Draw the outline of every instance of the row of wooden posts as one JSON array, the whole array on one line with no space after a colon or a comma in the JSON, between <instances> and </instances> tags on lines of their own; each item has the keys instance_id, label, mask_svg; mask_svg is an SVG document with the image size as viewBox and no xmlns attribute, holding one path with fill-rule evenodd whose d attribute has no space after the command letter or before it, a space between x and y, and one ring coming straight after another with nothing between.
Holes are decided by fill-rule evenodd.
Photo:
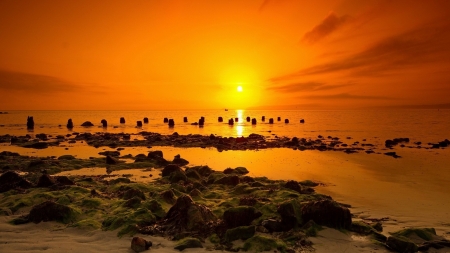
<instances>
[{"instance_id":1,"label":"row of wooden posts","mask_svg":"<svg viewBox=\"0 0 450 253\"><path fill-rule=\"evenodd\" d=\"M27 128L29 129L33 129L34 127L34 121L32 116L28 116L27 123ZM146 117L141 121L137 121L137 127L142 127L144 122L144 124L148 124L150 120ZM164 119L164 123L167 123L168 125L173 127L175 125L175 121L173 119L165 118ZM235 118L231 118L227 121L229 125L234 125L235 122L239 122L239 118L237 117ZM252 125L256 125L258 121L254 118L246 117L246 121L250 123L250 120ZM203 126L205 122L205 118L201 117L198 122L194 123L196 125ZM74 127L72 120L73 119L69 119L67 124L66 126L70 129ZM107 127L108 125L107 121L103 118L101 121L103 127ZM121 116L120 120L120 124L125 124L125 118ZM274 120L275 119L271 118L269 120L269 124L274 124ZM185 117L184 116L183 121L183 122L187 123L189 118ZM223 118L222 117L218 117L218 122L223 122ZM261 121L265 123L265 116L262 116ZM285 119L284 121L287 125L289 123L289 119ZM305 123L305 119L301 119L299 123ZM278 117L277 120L281 122L281 117Z\"/></svg>"}]
</instances>

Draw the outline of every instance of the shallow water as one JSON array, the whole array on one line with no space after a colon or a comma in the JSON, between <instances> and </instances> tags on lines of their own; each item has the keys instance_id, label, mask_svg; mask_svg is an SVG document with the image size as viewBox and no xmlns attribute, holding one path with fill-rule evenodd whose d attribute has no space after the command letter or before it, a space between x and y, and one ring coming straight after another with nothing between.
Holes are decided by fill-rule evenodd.
<instances>
[{"instance_id":1,"label":"shallow water","mask_svg":"<svg viewBox=\"0 0 450 253\"><path fill-rule=\"evenodd\" d=\"M446 138L450 138L450 110L368 110L290 111L226 110L207 110L205 111L11 111L6 114L0 114L0 134L8 134L19 135L44 133L55 135L59 134L63 135L74 132L88 132L137 133L143 131L155 132L163 134L171 134L175 132L182 134L200 134L204 135L215 134L226 137L234 137L247 136L252 133L261 134L265 136L312 137L319 135L345 138L350 137L356 140L366 139L371 142L380 143L387 139L399 137L409 137L412 141L433 142L440 141ZM34 116L35 128L31 133L26 128L26 122L27 116ZM141 120L145 117L149 117L149 124L145 124L140 128L136 128L136 121ZM166 117L175 119L175 127L171 128L162 120ZM202 116L206 118L204 127L195 126L190 124L198 121ZM65 127L69 118L73 120L75 126L71 131ZM258 122L256 126L246 121L246 117L256 118ZM86 121L91 121L96 127L83 127L79 126ZM228 125L228 118L238 118L238 122L232 126ZM106 119L109 125L106 129L101 127L101 119ZM119 124L120 117L125 117L127 124ZM218 116L222 116L225 122L219 123ZM274 124L267 124L270 118L274 118ZM188 123L183 123L183 117L188 117ZM284 123L284 119L290 119L289 125ZM265 123L261 121L263 115L266 119ZM305 123L301 124L299 119L304 119ZM276 121L279 116L282 121Z\"/></svg>"}]
</instances>

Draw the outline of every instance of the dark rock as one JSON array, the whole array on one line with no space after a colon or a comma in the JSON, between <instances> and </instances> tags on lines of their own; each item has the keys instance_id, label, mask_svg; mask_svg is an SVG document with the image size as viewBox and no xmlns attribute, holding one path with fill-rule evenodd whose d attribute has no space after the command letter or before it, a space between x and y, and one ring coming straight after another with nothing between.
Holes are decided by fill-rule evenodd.
<instances>
[{"instance_id":1,"label":"dark rock","mask_svg":"<svg viewBox=\"0 0 450 253\"><path fill-rule=\"evenodd\" d=\"M261 120L264 122L265 120L265 116L262 116Z\"/></svg>"},{"instance_id":2,"label":"dark rock","mask_svg":"<svg viewBox=\"0 0 450 253\"><path fill-rule=\"evenodd\" d=\"M58 204L52 201L46 201L42 203L33 207L30 212L28 216L28 221L38 223L42 221L46 222L47 221L59 221L65 223L67 223L73 220L73 210L69 207L64 205Z\"/></svg>"},{"instance_id":3,"label":"dark rock","mask_svg":"<svg viewBox=\"0 0 450 253\"><path fill-rule=\"evenodd\" d=\"M53 178L58 185L65 186L70 185L74 185L74 182L71 180L66 176L54 176Z\"/></svg>"},{"instance_id":4,"label":"dark rock","mask_svg":"<svg viewBox=\"0 0 450 253\"><path fill-rule=\"evenodd\" d=\"M176 165L183 166L189 164L189 162L185 159L181 158L180 155L176 155L178 156L175 156L173 161L171 162L174 164L178 164Z\"/></svg>"},{"instance_id":5,"label":"dark rock","mask_svg":"<svg viewBox=\"0 0 450 253\"><path fill-rule=\"evenodd\" d=\"M304 119L300 119L300 123L305 123L305 120Z\"/></svg>"},{"instance_id":6,"label":"dark rock","mask_svg":"<svg viewBox=\"0 0 450 253\"><path fill-rule=\"evenodd\" d=\"M282 222L279 221L274 219L270 219L262 221L262 226L266 228L269 232L279 232L283 231L284 226L283 226Z\"/></svg>"},{"instance_id":7,"label":"dark rock","mask_svg":"<svg viewBox=\"0 0 450 253\"><path fill-rule=\"evenodd\" d=\"M124 200L128 200L134 197L137 197L143 200L147 199L146 198L145 195L141 190L132 188L128 188L130 189L126 189L124 192L120 194L121 196Z\"/></svg>"},{"instance_id":8,"label":"dark rock","mask_svg":"<svg viewBox=\"0 0 450 253\"><path fill-rule=\"evenodd\" d=\"M217 220L216 216L212 213L210 209L203 205L195 203L189 195L183 195L178 198L176 202L169 210L165 218L165 224L168 230L175 234L185 231L194 231L203 232L208 230L209 223Z\"/></svg>"},{"instance_id":9,"label":"dark rock","mask_svg":"<svg viewBox=\"0 0 450 253\"><path fill-rule=\"evenodd\" d=\"M281 223L282 229L283 231L287 231L302 224L302 216L300 203L297 200L293 199L289 200L282 203L278 206L277 211L280 214L281 218Z\"/></svg>"},{"instance_id":10,"label":"dark rock","mask_svg":"<svg viewBox=\"0 0 450 253\"><path fill-rule=\"evenodd\" d=\"M54 185L55 185L55 181L51 176L47 174L43 174L39 179L37 185L37 187L50 187Z\"/></svg>"},{"instance_id":11,"label":"dark rock","mask_svg":"<svg viewBox=\"0 0 450 253\"><path fill-rule=\"evenodd\" d=\"M139 127L142 127L143 125L142 121L137 121L137 125L135 126Z\"/></svg>"},{"instance_id":12,"label":"dark rock","mask_svg":"<svg viewBox=\"0 0 450 253\"><path fill-rule=\"evenodd\" d=\"M143 122L144 124L148 124L149 123L149 119L146 117L144 117Z\"/></svg>"},{"instance_id":13,"label":"dark rock","mask_svg":"<svg viewBox=\"0 0 450 253\"><path fill-rule=\"evenodd\" d=\"M22 147L27 148L44 149L49 147L47 146L49 146L47 142L29 142L31 143L27 143L22 146Z\"/></svg>"},{"instance_id":14,"label":"dark rock","mask_svg":"<svg viewBox=\"0 0 450 253\"><path fill-rule=\"evenodd\" d=\"M118 164L119 162L119 160L113 157L108 155L107 157L106 155L106 164L113 165Z\"/></svg>"},{"instance_id":15,"label":"dark rock","mask_svg":"<svg viewBox=\"0 0 450 253\"><path fill-rule=\"evenodd\" d=\"M222 117L218 117L218 122L223 122L223 118Z\"/></svg>"},{"instance_id":16,"label":"dark rock","mask_svg":"<svg viewBox=\"0 0 450 253\"><path fill-rule=\"evenodd\" d=\"M13 171L7 171L0 176L0 193L8 191L12 189L20 188L25 189L31 188L32 184L27 180L23 179L20 175Z\"/></svg>"},{"instance_id":17,"label":"dark rock","mask_svg":"<svg viewBox=\"0 0 450 253\"><path fill-rule=\"evenodd\" d=\"M289 123L289 119L285 119L285 123L288 124Z\"/></svg>"},{"instance_id":18,"label":"dark rock","mask_svg":"<svg viewBox=\"0 0 450 253\"><path fill-rule=\"evenodd\" d=\"M227 228L233 228L241 226L249 226L253 220L258 218L261 217L262 213L258 211L253 207L245 206L241 206L237 207L234 207L229 209L225 211L223 215L223 219L225 224Z\"/></svg>"},{"instance_id":19,"label":"dark rock","mask_svg":"<svg viewBox=\"0 0 450 253\"><path fill-rule=\"evenodd\" d=\"M230 229L229 229L226 231L224 239L225 242L230 242L241 239L241 240L245 240L250 238L254 236L256 231L256 227L254 226L242 226Z\"/></svg>"},{"instance_id":20,"label":"dark rock","mask_svg":"<svg viewBox=\"0 0 450 253\"><path fill-rule=\"evenodd\" d=\"M144 239L140 237L133 237L132 241L131 242L131 249L137 253L147 250L152 246L152 242L151 241L147 241Z\"/></svg>"},{"instance_id":21,"label":"dark rock","mask_svg":"<svg viewBox=\"0 0 450 253\"><path fill-rule=\"evenodd\" d=\"M91 122L89 121L88 121L85 122L80 125L84 127L91 127L95 125Z\"/></svg>"},{"instance_id":22,"label":"dark rock","mask_svg":"<svg viewBox=\"0 0 450 253\"><path fill-rule=\"evenodd\" d=\"M33 116L28 116L27 121L27 129L34 129L34 125L35 125L34 121Z\"/></svg>"},{"instance_id":23,"label":"dark rock","mask_svg":"<svg viewBox=\"0 0 450 253\"><path fill-rule=\"evenodd\" d=\"M179 241L174 248L180 251L183 251L184 249L191 248L203 248L203 247L199 239L188 237L190 238L185 238Z\"/></svg>"},{"instance_id":24,"label":"dark rock","mask_svg":"<svg viewBox=\"0 0 450 253\"><path fill-rule=\"evenodd\" d=\"M156 151L150 151L148 155L146 156L151 159L160 157L161 159L163 156L163 152L158 150Z\"/></svg>"},{"instance_id":25,"label":"dark rock","mask_svg":"<svg viewBox=\"0 0 450 253\"><path fill-rule=\"evenodd\" d=\"M251 120L251 118L247 116L246 119L247 122L250 122Z\"/></svg>"},{"instance_id":26,"label":"dark rock","mask_svg":"<svg viewBox=\"0 0 450 253\"><path fill-rule=\"evenodd\" d=\"M252 121L252 125L256 125L257 123L257 122L256 118L253 118Z\"/></svg>"},{"instance_id":27,"label":"dark rock","mask_svg":"<svg viewBox=\"0 0 450 253\"><path fill-rule=\"evenodd\" d=\"M203 177L207 177L212 174L213 170L207 166L198 166L196 167L192 167L188 169L191 170L195 170L199 175Z\"/></svg>"},{"instance_id":28,"label":"dark rock","mask_svg":"<svg viewBox=\"0 0 450 253\"><path fill-rule=\"evenodd\" d=\"M174 127L175 125L175 123L173 119L169 119L168 123L169 127Z\"/></svg>"},{"instance_id":29,"label":"dark rock","mask_svg":"<svg viewBox=\"0 0 450 253\"><path fill-rule=\"evenodd\" d=\"M302 187L297 181L291 180L285 183L284 187L295 191L299 193L302 193Z\"/></svg>"},{"instance_id":30,"label":"dark rock","mask_svg":"<svg viewBox=\"0 0 450 253\"><path fill-rule=\"evenodd\" d=\"M168 123L169 121L169 119L168 118L164 118L163 121L164 123Z\"/></svg>"},{"instance_id":31,"label":"dark rock","mask_svg":"<svg viewBox=\"0 0 450 253\"><path fill-rule=\"evenodd\" d=\"M59 160L75 160L76 158L72 155L63 155L57 158Z\"/></svg>"},{"instance_id":32,"label":"dark rock","mask_svg":"<svg viewBox=\"0 0 450 253\"><path fill-rule=\"evenodd\" d=\"M218 184L229 185L235 186L239 184L240 180L238 176L236 175L231 175L229 176L225 176L214 181L214 184Z\"/></svg>"},{"instance_id":33,"label":"dark rock","mask_svg":"<svg viewBox=\"0 0 450 253\"><path fill-rule=\"evenodd\" d=\"M228 120L228 124L230 125L234 125L234 120L232 118Z\"/></svg>"},{"instance_id":34,"label":"dark rock","mask_svg":"<svg viewBox=\"0 0 450 253\"><path fill-rule=\"evenodd\" d=\"M74 125L73 124L72 119L68 119L67 125L66 125L68 129L72 129Z\"/></svg>"},{"instance_id":35,"label":"dark rock","mask_svg":"<svg viewBox=\"0 0 450 253\"><path fill-rule=\"evenodd\" d=\"M172 190L168 189L170 190L165 191L160 194L164 201L169 204L174 204L176 202L175 195Z\"/></svg>"},{"instance_id":36,"label":"dark rock","mask_svg":"<svg viewBox=\"0 0 450 253\"><path fill-rule=\"evenodd\" d=\"M101 120L102 127L106 128L108 125L107 121L104 119Z\"/></svg>"},{"instance_id":37,"label":"dark rock","mask_svg":"<svg viewBox=\"0 0 450 253\"><path fill-rule=\"evenodd\" d=\"M184 117L183 120L184 123L187 123L188 122L188 118L186 117Z\"/></svg>"},{"instance_id":38,"label":"dark rock","mask_svg":"<svg viewBox=\"0 0 450 253\"><path fill-rule=\"evenodd\" d=\"M169 177L169 181L172 183L176 183L180 181L187 181L187 177L183 170L179 171L175 171L171 173L170 173Z\"/></svg>"},{"instance_id":39,"label":"dark rock","mask_svg":"<svg viewBox=\"0 0 450 253\"><path fill-rule=\"evenodd\" d=\"M387 239L386 243L387 247L391 249L392 250L403 253L413 253L418 251L418 246L407 238L396 236L389 236Z\"/></svg>"},{"instance_id":40,"label":"dark rock","mask_svg":"<svg viewBox=\"0 0 450 253\"><path fill-rule=\"evenodd\" d=\"M197 170L195 170L188 168L187 170L186 168L185 174L188 178L197 179L197 180L201 179L201 177Z\"/></svg>"},{"instance_id":41,"label":"dark rock","mask_svg":"<svg viewBox=\"0 0 450 253\"><path fill-rule=\"evenodd\" d=\"M120 120L120 124L125 124L125 122L126 122L124 117L121 117Z\"/></svg>"},{"instance_id":42,"label":"dark rock","mask_svg":"<svg viewBox=\"0 0 450 253\"><path fill-rule=\"evenodd\" d=\"M273 124L274 122L273 118L270 118L269 120L269 124Z\"/></svg>"},{"instance_id":43,"label":"dark rock","mask_svg":"<svg viewBox=\"0 0 450 253\"><path fill-rule=\"evenodd\" d=\"M135 196L131 198L126 201L123 205L125 207L134 209L138 208L141 203L142 199L136 196Z\"/></svg>"},{"instance_id":44,"label":"dark rock","mask_svg":"<svg viewBox=\"0 0 450 253\"><path fill-rule=\"evenodd\" d=\"M351 219L351 214L348 208L343 207L336 202L331 200L325 199L327 200L313 201L309 202L303 205L301 209L301 216L304 221L314 220L317 224L327 226L333 228L339 228L350 229L352 220Z\"/></svg>"},{"instance_id":45,"label":"dark rock","mask_svg":"<svg viewBox=\"0 0 450 253\"><path fill-rule=\"evenodd\" d=\"M165 166L163 170L162 171L162 177L171 176L169 175L175 172L182 172L184 175L184 172L178 165L174 164L170 164L166 166Z\"/></svg>"},{"instance_id":46,"label":"dark rock","mask_svg":"<svg viewBox=\"0 0 450 253\"><path fill-rule=\"evenodd\" d=\"M118 151L102 151L104 152L100 152L97 154L101 155L114 157L118 157L120 156L120 152Z\"/></svg>"}]
</instances>

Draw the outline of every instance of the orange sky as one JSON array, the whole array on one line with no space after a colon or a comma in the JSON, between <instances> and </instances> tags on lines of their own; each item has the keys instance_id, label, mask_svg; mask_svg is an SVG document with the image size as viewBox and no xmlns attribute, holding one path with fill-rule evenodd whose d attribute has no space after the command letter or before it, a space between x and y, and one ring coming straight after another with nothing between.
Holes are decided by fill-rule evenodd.
<instances>
[{"instance_id":1,"label":"orange sky","mask_svg":"<svg viewBox=\"0 0 450 253\"><path fill-rule=\"evenodd\" d=\"M81 0L60 1L2 0L0 4L0 110L61 109L104 110L164 110L187 109L347 109L393 106L421 106L450 107L450 1L444 0L417 1L333 0L304 1L300 0L242 0L204 1L189 0L103 1ZM236 92L239 85L243 86L243 92Z\"/></svg>"}]
</instances>

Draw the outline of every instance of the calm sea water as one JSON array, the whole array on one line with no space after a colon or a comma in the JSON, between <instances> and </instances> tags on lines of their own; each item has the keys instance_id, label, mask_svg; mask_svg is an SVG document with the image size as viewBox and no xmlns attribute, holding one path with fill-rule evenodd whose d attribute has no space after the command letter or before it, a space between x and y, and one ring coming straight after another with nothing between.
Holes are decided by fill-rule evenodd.
<instances>
[{"instance_id":1,"label":"calm sea water","mask_svg":"<svg viewBox=\"0 0 450 253\"><path fill-rule=\"evenodd\" d=\"M206 110L204 111L10 111L6 114L0 114L0 134L8 134L19 135L45 133L50 134L66 134L72 132L88 132L137 133L145 131L169 134L176 132L180 134L200 134L204 135L215 134L226 137L248 136L251 132L267 136L308 137L314 138L318 135L338 137L342 138L351 137L356 140L365 139L372 142L382 142L386 139L400 137L409 137L412 141L433 142L440 141L446 138L450 138L450 110L344 110L322 111L294 111L220 110ZM27 116L34 116L35 130L30 132L26 128L26 122ZM144 124L142 128L136 128L136 122L145 117L149 118L149 124ZM174 119L176 127L170 128L163 121L165 117ZM201 117L205 117L205 127L200 127L190 124L198 121ZM73 120L75 126L72 131L65 127L69 118ZM246 117L256 118L258 122L255 126L246 121ZM228 125L228 118L238 118L238 122L232 126ZM90 121L96 126L87 128L80 125L86 121ZM108 128L102 128L100 122L103 118L108 121ZM120 117L126 118L126 124L119 124ZM223 117L224 122L218 123L218 116ZM270 118L274 118L274 124L268 124ZM188 117L188 123L183 122L183 117ZM284 123L284 119L289 119L289 124ZM266 118L265 122L261 121L262 115ZM305 123L301 124L299 119L304 119ZM282 121L277 121L279 116Z\"/></svg>"}]
</instances>

